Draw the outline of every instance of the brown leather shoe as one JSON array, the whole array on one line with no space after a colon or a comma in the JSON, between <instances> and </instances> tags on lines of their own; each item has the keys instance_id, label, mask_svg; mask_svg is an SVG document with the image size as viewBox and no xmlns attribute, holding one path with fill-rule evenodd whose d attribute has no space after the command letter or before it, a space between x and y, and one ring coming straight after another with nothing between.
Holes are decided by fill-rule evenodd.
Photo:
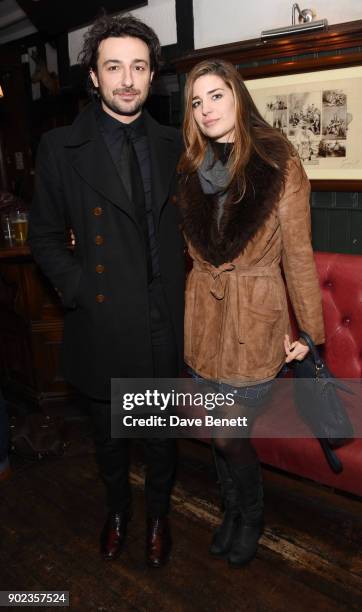
<instances>
[{"instance_id":1,"label":"brown leather shoe","mask_svg":"<svg viewBox=\"0 0 362 612\"><path fill-rule=\"evenodd\" d=\"M100 548L101 554L105 560L115 560L119 555L125 542L127 522L129 517L126 513L118 513L114 512L109 514L101 534L100 541Z\"/></svg>"},{"instance_id":2,"label":"brown leather shoe","mask_svg":"<svg viewBox=\"0 0 362 612\"><path fill-rule=\"evenodd\" d=\"M171 549L171 539L169 526L167 518L149 518L147 520L146 552L146 561L149 566L157 568L166 564L168 560Z\"/></svg>"}]
</instances>

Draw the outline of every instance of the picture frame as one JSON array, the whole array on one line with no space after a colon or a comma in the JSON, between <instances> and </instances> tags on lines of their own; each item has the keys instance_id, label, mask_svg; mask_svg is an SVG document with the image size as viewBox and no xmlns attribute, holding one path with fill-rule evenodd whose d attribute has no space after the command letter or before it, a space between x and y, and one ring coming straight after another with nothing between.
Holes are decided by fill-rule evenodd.
<instances>
[{"instance_id":1,"label":"picture frame","mask_svg":"<svg viewBox=\"0 0 362 612\"><path fill-rule=\"evenodd\" d=\"M323 81L327 71L336 69L341 70L341 77L345 68L356 66L362 66L362 19L338 24L330 24L325 31L315 31L265 40L260 37L192 51L187 53L172 62L183 83L186 75L196 63L206 59L220 58L230 62L237 67L245 82L252 80L263 80L266 85L275 76L295 76L299 79L300 75L319 72L318 78ZM340 192L355 192L362 191L362 179L334 178L328 179L315 178L310 180L313 191Z\"/></svg>"},{"instance_id":2,"label":"picture frame","mask_svg":"<svg viewBox=\"0 0 362 612\"><path fill-rule=\"evenodd\" d=\"M362 66L350 66L287 74L253 79L245 79L245 83L262 115L270 124L284 132L297 149L314 190L338 190L355 191L362 190L362 110L360 104L362 93Z\"/></svg>"}]
</instances>

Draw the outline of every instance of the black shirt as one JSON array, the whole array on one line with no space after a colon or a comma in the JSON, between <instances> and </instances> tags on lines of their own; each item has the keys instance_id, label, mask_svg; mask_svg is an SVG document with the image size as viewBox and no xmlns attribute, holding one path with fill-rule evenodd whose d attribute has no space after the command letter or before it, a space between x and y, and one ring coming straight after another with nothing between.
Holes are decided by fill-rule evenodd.
<instances>
[{"instance_id":1,"label":"black shirt","mask_svg":"<svg viewBox=\"0 0 362 612\"><path fill-rule=\"evenodd\" d=\"M144 193L150 253L151 257L153 278L159 276L160 272L157 235L156 235L152 201L151 164L147 134L142 113L141 115L129 124L124 123L116 119L103 110L99 103L96 113L97 120L108 149L118 172L120 155L126 136L126 129L133 145L138 162L142 179Z\"/></svg>"}]
</instances>

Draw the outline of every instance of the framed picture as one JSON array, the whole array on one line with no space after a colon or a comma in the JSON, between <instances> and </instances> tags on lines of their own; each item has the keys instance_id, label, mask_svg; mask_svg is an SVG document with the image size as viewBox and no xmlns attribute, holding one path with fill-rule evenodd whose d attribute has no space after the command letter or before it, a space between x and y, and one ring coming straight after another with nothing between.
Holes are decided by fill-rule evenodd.
<instances>
[{"instance_id":1,"label":"framed picture","mask_svg":"<svg viewBox=\"0 0 362 612\"><path fill-rule=\"evenodd\" d=\"M325 189L338 188L338 182L345 189L362 190L362 66L348 67L246 80L246 84L261 115L274 127L283 132L296 148L302 161L308 176L314 187Z\"/></svg>"}]
</instances>

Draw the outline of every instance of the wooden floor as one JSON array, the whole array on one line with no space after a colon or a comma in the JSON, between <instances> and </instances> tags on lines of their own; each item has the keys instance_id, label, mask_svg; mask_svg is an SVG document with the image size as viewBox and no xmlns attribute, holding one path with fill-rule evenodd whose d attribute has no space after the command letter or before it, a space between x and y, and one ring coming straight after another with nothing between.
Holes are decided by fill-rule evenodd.
<instances>
[{"instance_id":1,"label":"wooden floor","mask_svg":"<svg viewBox=\"0 0 362 612\"><path fill-rule=\"evenodd\" d=\"M226 562L208 557L208 547L213 528L219 521L218 495L208 446L187 441L181 442L178 477L173 496L172 526L174 545L172 557L168 566L160 570L148 569L144 562L143 470L139 450L135 447L131 478L134 491L134 512L124 553L115 563L103 562L98 553L98 535L104 519L103 489L98 479L91 440L85 431L87 424L80 420L69 427L71 442L64 457L33 462L13 457L14 473L12 479L0 484L0 590L70 590L70 609L76 611L143 611L147 612L246 611L254 612L345 611L362 610L362 502L265 469L266 526L257 558L244 569L229 569Z\"/></svg>"}]
</instances>

